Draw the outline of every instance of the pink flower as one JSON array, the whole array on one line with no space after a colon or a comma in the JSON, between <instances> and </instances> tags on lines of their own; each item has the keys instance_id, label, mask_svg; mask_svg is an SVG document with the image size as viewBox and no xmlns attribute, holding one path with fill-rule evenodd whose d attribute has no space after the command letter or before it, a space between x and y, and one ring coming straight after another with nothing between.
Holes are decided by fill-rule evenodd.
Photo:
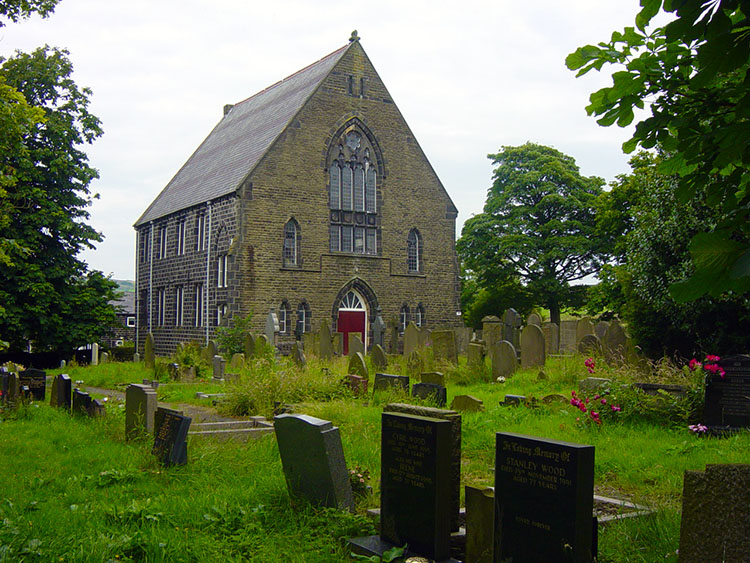
<instances>
[{"instance_id":1,"label":"pink flower","mask_svg":"<svg viewBox=\"0 0 750 563\"><path fill-rule=\"evenodd\" d=\"M606 405L607 403L606 399L604 398L602 398L600 402L601 402L602 405Z\"/></svg>"},{"instance_id":2,"label":"pink flower","mask_svg":"<svg viewBox=\"0 0 750 563\"><path fill-rule=\"evenodd\" d=\"M701 367L701 363L699 362L694 358L690 360L689 365L689 369L693 372L696 368Z\"/></svg>"},{"instance_id":3,"label":"pink flower","mask_svg":"<svg viewBox=\"0 0 750 563\"><path fill-rule=\"evenodd\" d=\"M594 397L595 400L598 400L600 397L599 393L598 395L597 393Z\"/></svg>"},{"instance_id":4,"label":"pink flower","mask_svg":"<svg viewBox=\"0 0 750 563\"><path fill-rule=\"evenodd\" d=\"M720 359L720 357L715 355L707 355L705 359L705 362L718 362Z\"/></svg>"},{"instance_id":5,"label":"pink flower","mask_svg":"<svg viewBox=\"0 0 750 563\"><path fill-rule=\"evenodd\" d=\"M621 411L621 407L618 405L611 405L611 410L614 412L619 412Z\"/></svg>"}]
</instances>

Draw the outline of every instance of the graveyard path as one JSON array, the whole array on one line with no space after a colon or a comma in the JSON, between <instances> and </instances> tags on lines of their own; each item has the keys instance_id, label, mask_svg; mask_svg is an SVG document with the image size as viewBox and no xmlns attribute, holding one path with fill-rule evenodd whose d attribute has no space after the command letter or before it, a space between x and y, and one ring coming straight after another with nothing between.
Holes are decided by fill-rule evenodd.
<instances>
[{"instance_id":1,"label":"graveyard path","mask_svg":"<svg viewBox=\"0 0 750 563\"><path fill-rule=\"evenodd\" d=\"M227 422L237 420L237 419L222 416L218 414L215 408L195 405L191 404L175 403L159 402L157 405L177 410L182 411L184 415L192 418L193 422L197 423L208 422ZM125 393L121 391L111 389L86 386L85 390L89 393L99 394L109 398L109 400L114 400L125 401Z\"/></svg>"}]
</instances>

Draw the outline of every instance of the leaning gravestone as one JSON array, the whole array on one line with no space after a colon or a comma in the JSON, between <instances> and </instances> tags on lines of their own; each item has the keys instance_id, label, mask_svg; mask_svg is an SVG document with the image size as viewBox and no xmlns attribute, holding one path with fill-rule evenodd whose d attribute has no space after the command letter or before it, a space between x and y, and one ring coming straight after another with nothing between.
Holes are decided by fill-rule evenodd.
<instances>
[{"instance_id":1,"label":"leaning gravestone","mask_svg":"<svg viewBox=\"0 0 750 563\"><path fill-rule=\"evenodd\" d=\"M707 379L705 392L704 413L704 424L715 430L750 427L750 356L744 355L736 355L720 359L719 364L725 372L723 377L717 373L710 374Z\"/></svg>"},{"instance_id":2,"label":"leaning gravestone","mask_svg":"<svg viewBox=\"0 0 750 563\"><path fill-rule=\"evenodd\" d=\"M501 320L498 317L491 315L483 317L482 322L482 337L489 349L496 342L502 340L503 336L503 328Z\"/></svg>"},{"instance_id":3,"label":"leaning gravestone","mask_svg":"<svg viewBox=\"0 0 750 563\"><path fill-rule=\"evenodd\" d=\"M29 391L32 400L39 401L44 401L46 392L46 373L42 370L31 368L27 369L18 373L19 386L23 387L27 387Z\"/></svg>"},{"instance_id":4,"label":"leaning gravestone","mask_svg":"<svg viewBox=\"0 0 750 563\"><path fill-rule=\"evenodd\" d=\"M364 345L361 338L361 334L352 332L353 333L348 333L348 355L351 356L355 355L357 353L364 354L365 350Z\"/></svg>"},{"instance_id":5,"label":"leaning gravestone","mask_svg":"<svg viewBox=\"0 0 750 563\"><path fill-rule=\"evenodd\" d=\"M176 465L185 465L187 461L187 445L186 440L192 418L183 416L182 412L158 406L154 415L154 443L152 452L165 467Z\"/></svg>"},{"instance_id":6,"label":"leaning gravestone","mask_svg":"<svg viewBox=\"0 0 750 563\"><path fill-rule=\"evenodd\" d=\"M282 414L274 417L274 428L288 489L291 495L302 497L315 504L352 511L354 508L353 497L338 427L334 427L331 422L305 415Z\"/></svg>"},{"instance_id":7,"label":"leaning gravestone","mask_svg":"<svg viewBox=\"0 0 750 563\"><path fill-rule=\"evenodd\" d=\"M558 324L549 322L544 324L542 328L543 330L545 341L545 347L547 355L555 355L559 353L560 349L560 334Z\"/></svg>"},{"instance_id":8,"label":"leaning gravestone","mask_svg":"<svg viewBox=\"0 0 750 563\"><path fill-rule=\"evenodd\" d=\"M412 386L412 397L417 397L423 400L433 401L438 407L444 407L447 402L447 391L444 386L432 383L417 383Z\"/></svg>"},{"instance_id":9,"label":"leaning gravestone","mask_svg":"<svg viewBox=\"0 0 750 563\"><path fill-rule=\"evenodd\" d=\"M625 362L626 358L626 335L624 329L616 318L609 325L602 340L602 344L605 360L610 364L620 364Z\"/></svg>"},{"instance_id":10,"label":"leaning gravestone","mask_svg":"<svg viewBox=\"0 0 750 563\"><path fill-rule=\"evenodd\" d=\"M380 344L375 344L371 349L370 356L373 364L375 368L381 369L385 369L388 364L387 356L383 348Z\"/></svg>"},{"instance_id":11,"label":"leaning gravestone","mask_svg":"<svg viewBox=\"0 0 750 563\"><path fill-rule=\"evenodd\" d=\"M361 352L357 352L350 357L348 368L348 373L358 375L366 379L369 379L369 373L365 359Z\"/></svg>"},{"instance_id":12,"label":"leaning gravestone","mask_svg":"<svg viewBox=\"0 0 750 563\"><path fill-rule=\"evenodd\" d=\"M149 369L154 369L155 365L155 352L154 339L153 335L150 331L146 336L144 347L144 359L145 367Z\"/></svg>"},{"instance_id":13,"label":"leaning gravestone","mask_svg":"<svg viewBox=\"0 0 750 563\"><path fill-rule=\"evenodd\" d=\"M707 465L705 472L693 471L686 471L684 477L679 548L679 563L734 562L746 562L750 553L750 464L737 464L735 465Z\"/></svg>"},{"instance_id":14,"label":"leaning gravestone","mask_svg":"<svg viewBox=\"0 0 750 563\"><path fill-rule=\"evenodd\" d=\"M130 384L126 389L125 419L126 429L125 431L126 439L131 439L137 437L140 433L144 431L150 434L154 433L154 418L157 407L157 393L150 385Z\"/></svg>"},{"instance_id":15,"label":"leaning gravestone","mask_svg":"<svg viewBox=\"0 0 750 563\"><path fill-rule=\"evenodd\" d=\"M319 331L319 357L324 360L330 360L333 356L332 335L327 321L324 319L321 323Z\"/></svg>"},{"instance_id":16,"label":"leaning gravestone","mask_svg":"<svg viewBox=\"0 0 750 563\"><path fill-rule=\"evenodd\" d=\"M445 377L443 373L437 372L422 372L420 375L420 379L422 383L429 383L438 385L445 386Z\"/></svg>"},{"instance_id":17,"label":"leaning gravestone","mask_svg":"<svg viewBox=\"0 0 750 563\"><path fill-rule=\"evenodd\" d=\"M503 340L496 343L491 350L492 372L493 378L504 377L510 377L517 370L517 357L516 352L512 344L507 341Z\"/></svg>"},{"instance_id":18,"label":"leaning gravestone","mask_svg":"<svg viewBox=\"0 0 750 563\"><path fill-rule=\"evenodd\" d=\"M584 355L599 356L602 354L602 347L598 337L594 334L587 334L582 337L578 343L577 349L579 353Z\"/></svg>"},{"instance_id":19,"label":"leaning gravestone","mask_svg":"<svg viewBox=\"0 0 750 563\"><path fill-rule=\"evenodd\" d=\"M451 330L436 330L431 333L433 354L436 361L443 361L455 365L458 363L458 357L455 332Z\"/></svg>"},{"instance_id":20,"label":"leaning gravestone","mask_svg":"<svg viewBox=\"0 0 750 563\"><path fill-rule=\"evenodd\" d=\"M392 390L396 390L408 393L409 391L409 377L407 376L396 375L377 373L375 375L373 386L373 393L380 391Z\"/></svg>"},{"instance_id":21,"label":"leaning gravestone","mask_svg":"<svg viewBox=\"0 0 750 563\"><path fill-rule=\"evenodd\" d=\"M460 412L480 412L484 411L483 401L471 395L456 395L451 403L451 409Z\"/></svg>"},{"instance_id":22,"label":"leaning gravestone","mask_svg":"<svg viewBox=\"0 0 750 563\"><path fill-rule=\"evenodd\" d=\"M407 326L404 333L404 339L403 356L408 359L414 352L416 352L419 346L419 330L413 321L410 321Z\"/></svg>"},{"instance_id":23,"label":"leaning gravestone","mask_svg":"<svg viewBox=\"0 0 750 563\"><path fill-rule=\"evenodd\" d=\"M245 358L249 360L251 358L255 357L256 349L256 344L255 337L250 333L246 333L244 339L244 352Z\"/></svg>"},{"instance_id":24,"label":"leaning gravestone","mask_svg":"<svg viewBox=\"0 0 750 563\"><path fill-rule=\"evenodd\" d=\"M522 561L591 563L597 555L594 551L593 521L594 447L515 434L499 432L496 436L495 493L495 562Z\"/></svg>"},{"instance_id":25,"label":"leaning gravestone","mask_svg":"<svg viewBox=\"0 0 750 563\"><path fill-rule=\"evenodd\" d=\"M276 314L273 309L270 309L268 314L266 318L264 333L266 337L268 343L275 348L277 344L277 335L280 331L279 326L279 322Z\"/></svg>"},{"instance_id":26,"label":"leaning gravestone","mask_svg":"<svg viewBox=\"0 0 750 563\"><path fill-rule=\"evenodd\" d=\"M52 386L50 404L54 407L63 408L70 412L72 401L72 382L70 378L67 374L59 374L53 379Z\"/></svg>"},{"instance_id":27,"label":"leaning gravestone","mask_svg":"<svg viewBox=\"0 0 750 563\"><path fill-rule=\"evenodd\" d=\"M524 369L541 366L544 366L546 358L544 335L540 327L532 324L525 327L521 334L521 365Z\"/></svg>"}]
</instances>

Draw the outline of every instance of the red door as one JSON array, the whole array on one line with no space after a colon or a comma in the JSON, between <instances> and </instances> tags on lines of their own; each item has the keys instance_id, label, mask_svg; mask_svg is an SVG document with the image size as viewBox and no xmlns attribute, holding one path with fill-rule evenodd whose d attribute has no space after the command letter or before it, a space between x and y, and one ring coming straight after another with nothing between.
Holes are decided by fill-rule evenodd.
<instances>
[{"instance_id":1,"label":"red door","mask_svg":"<svg viewBox=\"0 0 750 563\"><path fill-rule=\"evenodd\" d=\"M362 341L365 342L365 311L349 311L339 310L338 315L338 321L337 326L338 332L343 333L343 349L344 355L348 355L348 333L360 333Z\"/></svg>"}]
</instances>

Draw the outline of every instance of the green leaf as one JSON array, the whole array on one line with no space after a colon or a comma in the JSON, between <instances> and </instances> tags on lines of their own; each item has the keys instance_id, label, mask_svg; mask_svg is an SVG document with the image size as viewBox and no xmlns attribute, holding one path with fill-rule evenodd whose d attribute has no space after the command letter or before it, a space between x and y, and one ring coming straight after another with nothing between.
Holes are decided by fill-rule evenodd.
<instances>
[{"instance_id":1,"label":"green leaf","mask_svg":"<svg viewBox=\"0 0 750 563\"><path fill-rule=\"evenodd\" d=\"M729 238L726 233L721 233L713 232L711 233L700 233L694 236L691 241L689 247L690 253L697 270L717 270L719 271L728 269L737 259L745 246Z\"/></svg>"},{"instance_id":2,"label":"green leaf","mask_svg":"<svg viewBox=\"0 0 750 563\"><path fill-rule=\"evenodd\" d=\"M662 0L641 0L641 4L642 8L636 17L635 23L639 30L645 32L646 27L654 16L657 14L661 7Z\"/></svg>"},{"instance_id":3,"label":"green leaf","mask_svg":"<svg viewBox=\"0 0 750 563\"><path fill-rule=\"evenodd\" d=\"M730 278L739 278L743 277L750 276L750 250L748 250L737 259L732 266L730 272Z\"/></svg>"}]
</instances>

